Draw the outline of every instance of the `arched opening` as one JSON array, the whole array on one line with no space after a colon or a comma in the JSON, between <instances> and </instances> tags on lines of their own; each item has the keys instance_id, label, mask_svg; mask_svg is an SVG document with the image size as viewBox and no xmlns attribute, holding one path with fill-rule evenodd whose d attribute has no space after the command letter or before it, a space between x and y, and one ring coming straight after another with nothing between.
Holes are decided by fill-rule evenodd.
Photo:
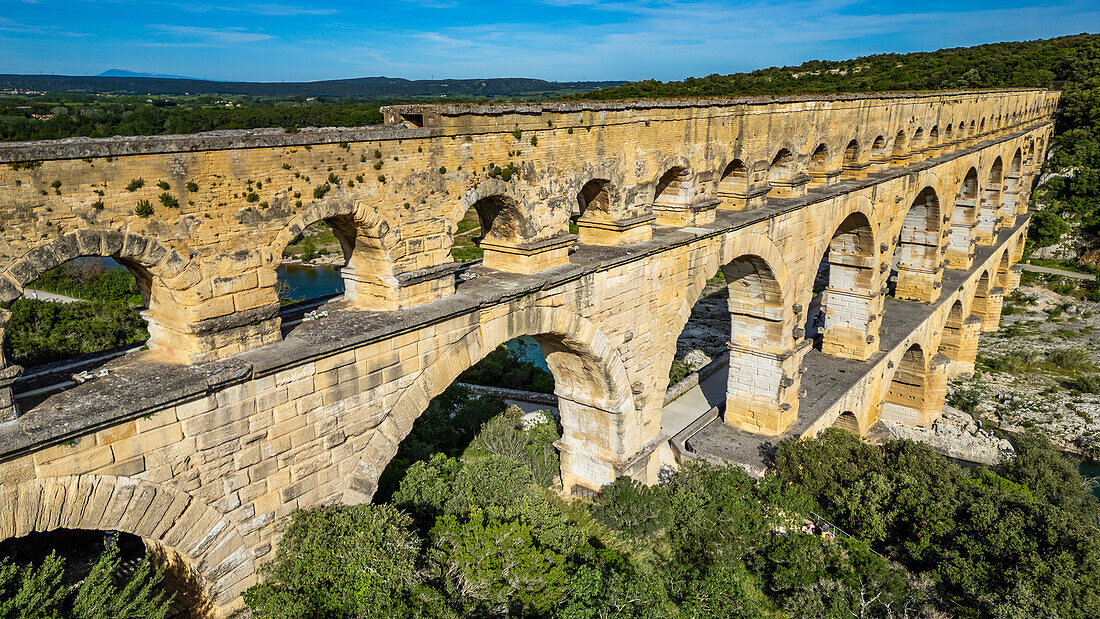
<instances>
[{"instance_id":1,"label":"arched opening","mask_svg":"<svg viewBox=\"0 0 1100 619\"><path fill-rule=\"evenodd\" d=\"M939 144L939 140L940 138L938 125L932 127L928 133L927 146L930 148L937 148Z\"/></svg>"},{"instance_id":2,"label":"arched opening","mask_svg":"<svg viewBox=\"0 0 1100 619\"><path fill-rule=\"evenodd\" d=\"M40 601L45 607L22 609L39 611L45 616L70 607L91 575L110 575L120 595L130 585L125 598L121 595L101 599L100 603L111 604L117 602L120 610L127 603L137 605L144 602L167 610L165 616L172 619L206 616L214 609L206 597L196 575L177 553L135 535L122 532L62 528L0 541L0 555L25 574L57 574L58 583L44 578L39 587ZM60 564L48 564L47 559L53 553ZM61 599L53 599L46 591L54 593ZM104 617L116 609L106 608ZM155 575L158 569L163 571L159 578ZM148 591L140 590L148 585Z\"/></svg>"},{"instance_id":3,"label":"arched opening","mask_svg":"<svg viewBox=\"0 0 1100 619\"><path fill-rule=\"evenodd\" d=\"M877 349L877 315L882 302L877 283L873 232L869 221L863 213L855 212L847 216L836 229L819 263L812 296L805 317L804 332L824 352L838 357L865 359Z\"/></svg>"},{"instance_id":4,"label":"arched opening","mask_svg":"<svg viewBox=\"0 0 1100 619\"><path fill-rule=\"evenodd\" d=\"M828 184L829 175L828 174L828 153L826 144L822 143L817 146L813 152L810 159L808 172L811 178L811 183L815 186L824 186Z\"/></svg>"},{"instance_id":5,"label":"arched opening","mask_svg":"<svg viewBox=\"0 0 1100 619\"><path fill-rule=\"evenodd\" d=\"M919 344L913 344L904 353L893 374L883 409L882 419L916 425L923 421L926 404L926 387L927 375L925 353Z\"/></svg>"},{"instance_id":6,"label":"arched opening","mask_svg":"<svg viewBox=\"0 0 1100 619\"><path fill-rule=\"evenodd\" d=\"M747 168L741 159L734 159L725 166L719 181L718 190L720 194L744 198L748 189L749 180Z\"/></svg>"},{"instance_id":7,"label":"arched opening","mask_svg":"<svg viewBox=\"0 0 1100 619\"><path fill-rule=\"evenodd\" d=\"M945 127L944 138L944 142L950 144L953 140L953 127L950 123Z\"/></svg>"},{"instance_id":8,"label":"arched opening","mask_svg":"<svg viewBox=\"0 0 1100 619\"><path fill-rule=\"evenodd\" d=\"M345 290L344 278L341 272L347 265L356 243L357 225L352 215L338 215L309 223L283 250L281 263L278 268L276 289L281 306L304 304L324 300L343 294Z\"/></svg>"},{"instance_id":9,"label":"arched opening","mask_svg":"<svg viewBox=\"0 0 1100 619\"><path fill-rule=\"evenodd\" d=\"M857 436L861 435L858 419L852 411L845 411L837 418L832 427L848 432Z\"/></svg>"},{"instance_id":10,"label":"arched opening","mask_svg":"<svg viewBox=\"0 0 1100 619\"><path fill-rule=\"evenodd\" d=\"M655 187L653 205L658 208L662 207L675 209L684 207L690 204L694 189L693 174L689 167L675 166L663 174L658 181Z\"/></svg>"},{"instance_id":11,"label":"arched opening","mask_svg":"<svg viewBox=\"0 0 1100 619\"><path fill-rule=\"evenodd\" d=\"M967 135L968 137L972 138L976 136L976 123L973 119L969 124L969 129Z\"/></svg>"},{"instance_id":12,"label":"arched opening","mask_svg":"<svg viewBox=\"0 0 1100 619\"><path fill-rule=\"evenodd\" d=\"M845 166L858 163L860 158L860 147L857 140L853 139L847 145L844 152L844 162Z\"/></svg>"},{"instance_id":13,"label":"arched opening","mask_svg":"<svg viewBox=\"0 0 1100 619\"><path fill-rule=\"evenodd\" d=\"M1011 267L1013 263L1010 250L1004 250L998 263L996 277L996 285L1002 288L1007 292L1012 288L1011 275Z\"/></svg>"},{"instance_id":14,"label":"arched opening","mask_svg":"<svg viewBox=\"0 0 1100 619\"><path fill-rule=\"evenodd\" d=\"M697 371L699 379L687 401L704 398L708 406L718 406L725 402L725 422L747 431L776 435L780 433L792 422L797 411L797 385L783 378L791 373L785 366L792 343L789 309L775 271L766 259L758 255L746 254L722 265L717 274L699 288L694 286L687 294L699 293L677 341L670 370L670 388ZM701 411L683 415L678 409L669 409L662 419L662 432L673 435L684 429Z\"/></svg>"},{"instance_id":15,"label":"arched opening","mask_svg":"<svg viewBox=\"0 0 1100 619\"><path fill-rule=\"evenodd\" d=\"M496 194L483 197L471 204L457 224L451 249L452 260L459 263L468 263L483 259L484 251L481 246L482 241L510 244L521 238L524 225L520 210L515 200L508 196Z\"/></svg>"},{"instance_id":16,"label":"arched opening","mask_svg":"<svg viewBox=\"0 0 1100 619\"><path fill-rule=\"evenodd\" d=\"M769 166L767 174L768 181L772 188L768 195L770 197L783 197L783 185L789 185L793 172L794 159L792 154L788 149L784 148L779 151L773 158Z\"/></svg>"},{"instance_id":17,"label":"arched opening","mask_svg":"<svg viewBox=\"0 0 1100 619\"><path fill-rule=\"evenodd\" d=\"M950 360L949 375L956 376L973 372L977 341L976 332L971 335L972 328L966 324L961 300L956 300L950 309L944 325L940 341L939 352Z\"/></svg>"},{"instance_id":18,"label":"arched opening","mask_svg":"<svg viewBox=\"0 0 1100 619\"><path fill-rule=\"evenodd\" d=\"M892 158L899 161L905 160L909 155L909 147L906 134L904 131L899 131L896 135L893 143Z\"/></svg>"},{"instance_id":19,"label":"arched opening","mask_svg":"<svg viewBox=\"0 0 1100 619\"><path fill-rule=\"evenodd\" d=\"M1001 208L1001 188L1003 169L1001 158L997 157L991 166L983 192L979 217L977 237L979 244L987 245L993 242L993 237L1000 226L999 212Z\"/></svg>"},{"instance_id":20,"label":"arched opening","mask_svg":"<svg viewBox=\"0 0 1100 619\"><path fill-rule=\"evenodd\" d=\"M970 168L964 177L956 197L955 206L951 220L951 229L946 257L947 264L952 268L959 269L968 269L971 263L972 247L975 237L975 229L978 219L978 177L976 168Z\"/></svg>"},{"instance_id":21,"label":"arched opening","mask_svg":"<svg viewBox=\"0 0 1100 619\"><path fill-rule=\"evenodd\" d=\"M986 119L982 118L980 122L978 130L978 134L984 134L986 131Z\"/></svg>"},{"instance_id":22,"label":"arched opening","mask_svg":"<svg viewBox=\"0 0 1100 619\"><path fill-rule=\"evenodd\" d=\"M981 319L983 325L981 330L996 330L995 321L993 317L993 304L990 299L992 291L992 279L988 271L984 271L980 277L977 285L975 289L974 297L971 303L971 313ZM994 323L992 327L986 326Z\"/></svg>"},{"instance_id":23,"label":"arched opening","mask_svg":"<svg viewBox=\"0 0 1100 619\"><path fill-rule=\"evenodd\" d=\"M610 208L610 194L609 189L610 181L603 179L594 179L587 182L581 189L577 196L574 220L587 215L608 216Z\"/></svg>"},{"instance_id":24,"label":"arched opening","mask_svg":"<svg viewBox=\"0 0 1100 619\"><path fill-rule=\"evenodd\" d=\"M920 151L924 148L925 134L923 128L918 128L914 133L910 143L911 150L915 153Z\"/></svg>"},{"instance_id":25,"label":"arched opening","mask_svg":"<svg viewBox=\"0 0 1100 619\"><path fill-rule=\"evenodd\" d=\"M2 364L21 365L25 370L12 386L17 405L9 402L0 413L0 420L15 416L18 410L29 410L50 395L99 376L104 364L121 355L147 346L166 358L185 354L164 322L175 318L172 295L158 274L171 262L171 273L179 273L188 263L181 255L150 239L136 235L102 231L88 231L79 235L72 234L34 249L7 269L7 276L21 287L12 289L3 300L11 314L4 313L0 331L3 342Z\"/></svg>"},{"instance_id":26,"label":"arched opening","mask_svg":"<svg viewBox=\"0 0 1100 619\"><path fill-rule=\"evenodd\" d=\"M905 216L892 263L892 270L888 286L896 298L930 302L938 298L941 281L940 259L941 225L940 209L937 195L932 187L926 187L915 198Z\"/></svg>"},{"instance_id":27,"label":"arched opening","mask_svg":"<svg viewBox=\"0 0 1100 619\"><path fill-rule=\"evenodd\" d=\"M871 157L875 160L881 160L885 158L885 150L886 144L884 135L879 135L874 140L871 147Z\"/></svg>"},{"instance_id":28,"label":"arched opening","mask_svg":"<svg viewBox=\"0 0 1100 619\"><path fill-rule=\"evenodd\" d=\"M452 383L474 380L470 375L481 372L483 357L495 366L494 373L507 376L515 371L517 363L512 355L498 360L500 345L526 336L538 345L533 354L541 354L549 374L524 375L507 388L530 392L522 398L514 392L495 392L506 404L528 400L537 382L553 391L553 395L543 393L531 404L534 410L557 410L557 425L540 414L539 425L546 425L536 437L528 436L516 450L501 452L483 444L482 450L512 460L514 465L527 467L532 478L545 487L556 487L558 477L566 493L594 492L624 473L648 484L654 472L646 458L616 467L636 456L650 437L639 431L633 393L617 349L605 335L584 319L557 308L526 307L489 320L479 329L464 329L461 337L424 358L424 369L411 384L401 390L389 410L407 420L422 419L432 399L440 396ZM415 423L400 431L393 442L382 441L378 461L389 462L401 442L411 438L436 443L435 432L452 432L446 426L457 423L448 409L420 423L427 426L424 432L409 434ZM349 483L366 489L369 497L378 481L369 471ZM426 447L415 453L430 456L435 447ZM511 424L528 414L513 411ZM470 433L453 438L457 441L471 441ZM479 423L464 426L476 431Z\"/></svg>"}]
</instances>

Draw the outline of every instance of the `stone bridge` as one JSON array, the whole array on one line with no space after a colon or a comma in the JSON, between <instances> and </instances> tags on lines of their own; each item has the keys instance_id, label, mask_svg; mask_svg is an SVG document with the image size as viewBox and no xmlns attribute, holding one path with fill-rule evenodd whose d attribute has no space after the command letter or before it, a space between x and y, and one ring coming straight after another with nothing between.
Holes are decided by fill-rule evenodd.
<instances>
[{"instance_id":1,"label":"stone bridge","mask_svg":"<svg viewBox=\"0 0 1100 619\"><path fill-rule=\"evenodd\" d=\"M733 438L811 435L834 423L860 433L884 415L926 425L939 413L947 376L972 370L979 331L996 329L1003 295L1017 283L1031 188L1049 141L1058 95L1041 89L910 94L482 106L397 106L384 108L386 127L218 132L186 136L70 140L0 145L0 301L12 301L40 274L78 256L112 256L136 275L148 306L149 349L111 361L109 375L32 403L11 390L22 368L5 363L0 371L0 539L58 528L121 529L177 554L195 570L218 611L233 610L277 541L279 521L295 508L370 501L380 474L431 399L502 342L526 334L539 341L554 376L562 423L562 480L566 492L589 492L622 475L656 481L662 404L677 339L707 281L722 273L730 289L730 368L723 425ZM307 225L329 221L344 247L346 294L328 304L327 319L282 327L275 275L284 249ZM450 252L458 222L472 206L480 217L484 261L458 276ZM818 273L828 273L828 287L815 296ZM812 324L819 305L825 313L822 328Z\"/></svg>"}]
</instances>

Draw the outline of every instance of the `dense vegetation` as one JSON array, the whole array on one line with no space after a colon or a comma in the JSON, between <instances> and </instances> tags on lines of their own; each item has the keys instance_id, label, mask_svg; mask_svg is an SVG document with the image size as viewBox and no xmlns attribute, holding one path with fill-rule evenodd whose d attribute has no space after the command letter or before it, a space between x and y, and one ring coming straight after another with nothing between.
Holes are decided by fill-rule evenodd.
<instances>
[{"instance_id":1,"label":"dense vegetation","mask_svg":"<svg viewBox=\"0 0 1100 619\"><path fill-rule=\"evenodd\" d=\"M1000 43L909 54L883 54L840 61L813 60L794 67L772 67L744 73L693 78L673 82L645 81L626 84L582 95L586 99L615 99L653 97L714 97L751 95L932 90L964 88L1049 87L1064 80L1079 79L1100 54L1100 38L1096 35L1076 35L1045 40Z\"/></svg>"},{"instance_id":2,"label":"dense vegetation","mask_svg":"<svg viewBox=\"0 0 1100 619\"><path fill-rule=\"evenodd\" d=\"M161 591L162 572L153 569L146 558L120 571L121 560L117 545L111 545L87 568L67 568L65 560L52 552L39 563L17 564L0 557L0 619L162 619L167 615L171 598Z\"/></svg>"},{"instance_id":3,"label":"dense vegetation","mask_svg":"<svg viewBox=\"0 0 1100 619\"><path fill-rule=\"evenodd\" d=\"M690 463L659 486L646 488L624 477L591 501L565 501L556 493L556 425L544 421L524 428L518 410L452 390L434 402L383 476L381 504L322 508L292 513L275 559L265 567L265 582L247 591L246 600L259 617L498 617L934 617L943 612L958 617L1088 617L1100 615L1100 509L1073 466L1041 437L1021 437L1018 460L999 469L965 469L926 448L906 441L872 447L841 431L829 430L820 441L781 443L771 473L755 482L739 468ZM803 528L808 521L831 524L836 538Z\"/></svg>"},{"instance_id":4,"label":"dense vegetation","mask_svg":"<svg viewBox=\"0 0 1100 619\"><path fill-rule=\"evenodd\" d=\"M552 82L531 78L504 78L417 80L385 77L372 77L306 82L234 82L173 78L147 77L138 75L76 76L42 75L9 75L0 75L0 90L33 91L51 93L87 92L138 95L182 96L199 94L208 95L285 98L300 97L365 98L377 100L417 100L489 99L505 97L513 99L536 99L594 90L623 83L619 81Z\"/></svg>"},{"instance_id":5,"label":"dense vegetation","mask_svg":"<svg viewBox=\"0 0 1100 619\"><path fill-rule=\"evenodd\" d=\"M21 297L10 304L11 317L6 328L5 355L11 362L26 366L34 366L142 342L149 338L145 322L136 312L144 304L136 279L124 267L106 268L99 261L67 263L44 274L29 287L82 299L78 302L64 303Z\"/></svg>"},{"instance_id":6,"label":"dense vegetation","mask_svg":"<svg viewBox=\"0 0 1100 619\"><path fill-rule=\"evenodd\" d=\"M60 95L0 97L0 140L27 140L54 139L78 136L103 137L118 135L146 135L190 133L213 130L281 127L293 130L298 127L378 125L382 123L379 102L350 100L328 101L297 99L258 99L246 98L227 101L214 97L183 97L176 100L149 100L145 97L64 94Z\"/></svg>"}]
</instances>

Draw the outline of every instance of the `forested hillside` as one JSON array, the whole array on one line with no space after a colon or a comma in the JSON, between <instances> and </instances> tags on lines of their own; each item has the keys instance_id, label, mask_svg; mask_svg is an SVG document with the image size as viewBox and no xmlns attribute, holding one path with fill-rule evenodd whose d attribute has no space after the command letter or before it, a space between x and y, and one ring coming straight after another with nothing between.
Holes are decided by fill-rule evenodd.
<instances>
[{"instance_id":1,"label":"forested hillside","mask_svg":"<svg viewBox=\"0 0 1100 619\"><path fill-rule=\"evenodd\" d=\"M1081 246L1080 263L1100 268L1100 35L1084 34L1044 40L1002 43L921 53L876 55L841 61L811 61L796 67L773 67L746 73L690 78L677 82L640 81L582 95L587 99L619 99L661 97L709 97L876 91L905 91L968 88L1038 87L1063 89L1055 136L1045 171L1049 176L1036 195L1047 208L1038 214L1029 232L1037 246L1053 244L1071 231Z\"/></svg>"}]
</instances>

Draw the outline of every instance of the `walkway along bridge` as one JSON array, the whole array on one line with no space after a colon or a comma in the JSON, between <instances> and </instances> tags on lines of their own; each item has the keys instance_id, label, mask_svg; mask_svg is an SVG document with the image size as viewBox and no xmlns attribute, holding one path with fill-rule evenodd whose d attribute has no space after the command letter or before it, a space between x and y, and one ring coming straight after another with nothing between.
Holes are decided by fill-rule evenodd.
<instances>
[{"instance_id":1,"label":"walkway along bridge","mask_svg":"<svg viewBox=\"0 0 1100 619\"><path fill-rule=\"evenodd\" d=\"M430 400L501 343L524 334L539 341L555 380L562 425L562 479L568 492L592 491L622 475L655 482L662 407L676 340L706 282L721 271L729 288L730 362L723 430L709 445L815 433L833 424L861 433L883 416L928 425L941 409L947 377L972 370L979 332L997 328L1003 295L1017 285L1031 190L1049 141L1058 95L1041 89L877 95L479 106L397 106L384 108L384 127L218 132L184 136L68 140L0 145L0 301L12 301L43 272L80 256L112 256L136 275L148 303L149 349L112 360L109 375L32 403L12 391L22 368L0 363L0 539L58 528L122 530L178 555L194 569L219 613L233 610L277 542L277 523L295 508L370 501L379 476ZM322 219L333 227L345 250L345 295L327 304L328 318L282 328L274 274L285 247L307 226ZM481 219L485 260L459 278L449 253L458 222L471 206ZM818 342L807 336L808 308L819 301L825 316ZM813 284L824 262L829 285L815 302Z\"/></svg>"}]
</instances>

